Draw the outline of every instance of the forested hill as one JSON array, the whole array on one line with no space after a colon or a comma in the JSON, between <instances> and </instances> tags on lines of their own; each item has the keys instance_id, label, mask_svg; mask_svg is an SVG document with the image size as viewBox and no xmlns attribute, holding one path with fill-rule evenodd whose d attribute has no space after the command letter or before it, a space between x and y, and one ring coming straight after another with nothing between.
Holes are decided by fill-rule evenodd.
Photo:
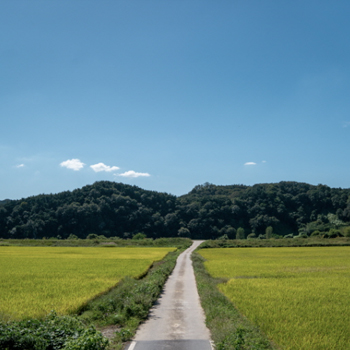
<instances>
[{"instance_id":1,"label":"forested hill","mask_svg":"<svg viewBox=\"0 0 350 350\"><path fill-rule=\"evenodd\" d=\"M112 182L103 181L72 191L68 191L53 195L40 195L7 203L0 208L0 237L24 238L59 237L66 238L71 234L84 238L91 233L108 236L130 237L137 232L144 232L150 237L172 235L165 228L167 214L175 212L177 199L172 195L144 190L135 186Z\"/></svg>"},{"instance_id":2,"label":"forested hill","mask_svg":"<svg viewBox=\"0 0 350 350\"><path fill-rule=\"evenodd\" d=\"M230 238L234 238L238 228L243 228L246 235L253 233L257 236L264 234L268 227L277 235L295 234L310 234L315 231L327 232L332 228L339 228L350 222L350 189L331 188L324 185L315 186L303 183L291 182L283 182L272 184L218 186L207 183L196 187L186 195L179 197L164 193L144 190L138 187L112 182L102 181L82 188L53 195L40 195L14 201L2 201L0 207L0 238L29 238L56 237L67 238L72 234L84 239L90 233L107 236L128 238L140 232L154 238L180 235L194 238L213 239L226 235Z\"/></svg>"}]
</instances>

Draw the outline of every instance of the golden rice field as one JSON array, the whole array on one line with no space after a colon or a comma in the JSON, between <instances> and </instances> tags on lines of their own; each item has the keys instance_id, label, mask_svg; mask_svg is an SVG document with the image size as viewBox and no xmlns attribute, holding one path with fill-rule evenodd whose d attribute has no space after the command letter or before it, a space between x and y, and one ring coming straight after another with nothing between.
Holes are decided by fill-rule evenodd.
<instances>
[{"instance_id":1,"label":"golden rice field","mask_svg":"<svg viewBox=\"0 0 350 350\"><path fill-rule=\"evenodd\" d=\"M220 290L230 299L239 310L243 314L260 328L266 335L283 349L290 350L337 350L350 349L350 247L302 247L298 248L245 248L209 249L201 250L200 254L207 260L205 264L208 271L212 276L230 279L227 283L219 286Z\"/></svg>"},{"instance_id":2,"label":"golden rice field","mask_svg":"<svg viewBox=\"0 0 350 350\"><path fill-rule=\"evenodd\" d=\"M55 247L0 247L0 318L21 319L29 317L43 317L54 309L59 314L68 314L87 301L117 284L120 279L127 275L136 277L145 272L154 261L160 260L169 252L176 248L163 248L127 247L123 248Z\"/></svg>"}]
</instances>

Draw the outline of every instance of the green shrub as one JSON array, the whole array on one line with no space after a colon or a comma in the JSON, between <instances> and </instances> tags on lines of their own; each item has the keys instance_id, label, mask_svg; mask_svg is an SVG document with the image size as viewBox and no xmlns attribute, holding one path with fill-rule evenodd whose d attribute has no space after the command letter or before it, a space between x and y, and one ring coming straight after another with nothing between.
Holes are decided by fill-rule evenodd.
<instances>
[{"instance_id":1,"label":"green shrub","mask_svg":"<svg viewBox=\"0 0 350 350\"><path fill-rule=\"evenodd\" d=\"M87 235L86 239L92 239L90 240L94 239L98 239L99 237L97 234L91 233L88 235Z\"/></svg>"},{"instance_id":2,"label":"green shrub","mask_svg":"<svg viewBox=\"0 0 350 350\"><path fill-rule=\"evenodd\" d=\"M121 342L125 342L129 340L133 337L133 333L128 329L127 328L123 328L119 330L121 331L116 332L116 336Z\"/></svg>"},{"instance_id":3,"label":"green shrub","mask_svg":"<svg viewBox=\"0 0 350 350\"><path fill-rule=\"evenodd\" d=\"M330 231L324 235L324 238L332 238L341 237L343 236L341 232L340 231L340 230L332 228L332 229L328 230Z\"/></svg>"},{"instance_id":4,"label":"green shrub","mask_svg":"<svg viewBox=\"0 0 350 350\"><path fill-rule=\"evenodd\" d=\"M108 339L104 338L101 332L96 331L95 327L90 327L84 331L81 335L76 338L71 339L66 342L63 349L66 350L101 350L106 349L109 343Z\"/></svg>"},{"instance_id":5,"label":"green shrub","mask_svg":"<svg viewBox=\"0 0 350 350\"><path fill-rule=\"evenodd\" d=\"M57 316L55 312L51 312L44 320L30 320L2 323L0 323L0 349L13 350L25 349L30 350L58 350L62 349L69 350L77 349L84 350L102 350L106 349L108 342L102 335L102 334L92 327L86 330L82 322L76 318L68 316ZM75 344L79 344L79 347L71 347ZM70 347L65 347L69 344Z\"/></svg>"},{"instance_id":6,"label":"green shrub","mask_svg":"<svg viewBox=\"0 0 350 350\"><path fill-rule=\"evenodd\" d=\"M241 227L239 227L236 232L236 239L244 239L245 237L245 232L243 228Z\"/></svg>"},{"instance_id":7,"label":"green shrub","mask_svg":"<svg viewBox=\"0 0 350 350\"><path fill-rule=\"evenodd\" d=\"M268 226L265 231L265 235L267 239L271 238L273 234L273 228L272 226Z\"/></svg>"},{"instance_id":8,"label":"green shrub","mask_svg":"<svg viewBox=\"0 0 350 350\"><path fill-rule=\"evenodd\" d=\"M190 230L188 228L182 227L178 230L177 235L180 237L190 237Z\"/></svg>"},{"instance_id":9,"label":"green shrub","mask_svg":"<svg viewBox=\"0 0 350 350\"><path fill-rule=\"evenodd\" d=\"M136 234L131 238L134 240L141 240L147 238L146 234L142 233L138 233Z\"/></svg>"},{"instance_id":10,"label":"green shrub","mask_svg":"<svg viewBox=\"0 0 350 350\"><path fill-rule=\"evenodd\" d=\"M350 237L350 227L346 227L344 230L344 236L346 237Z\"/></svg>"},{"instance_id":11,"label":"green shrub","mask_svg":"<svg viewBox=\"0 0 350 350\"><path fill-rule=\"evenodd\" d=\"M217 349L220 350L234 349L237 350L243 350L247 348L247 345L245 341L245 335L250 331L242 326L238 326L235 332L233 332L228 335L224 338L224 340L217 344ZM268 342L266 341L264 345L267 349L268 347Z\"/></svg>"}]
</instances>

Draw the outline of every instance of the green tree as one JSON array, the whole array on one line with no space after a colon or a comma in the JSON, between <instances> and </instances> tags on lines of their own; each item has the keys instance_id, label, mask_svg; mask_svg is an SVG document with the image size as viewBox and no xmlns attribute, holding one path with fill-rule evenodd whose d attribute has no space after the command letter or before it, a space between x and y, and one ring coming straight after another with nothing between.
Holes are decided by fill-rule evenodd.
<instances>
[{"instance_id":1,"label":"green tree","mask_svg":"<svg viewBox=\"0 0 350 350\"><path fill-rule=\"evenodd\" d=\"M350 227L346 227L344 231L345 238L346 237L350 237Z\"/></svg>"},{"instance_id":2,"label":"green tree","mask_svg":"<svg viewBox=\"0 0 350 350\"><path fill-rule=\"evenodd\" d=\"M185 228L186 227L181 227L178 231L178 236L183 237L190 237L190 233L189 229Z\"/></svg>"},{"instance_id":3,"label":"green tree","mask_svg":"<svg viewBox=\"0 0 350 350\"><path fill-rule=\"evenodd\" d=\"M220 229L220 235L224 236L224 235L228 236L228 239L234 239L236 235L236 230L231 226L230 225L226 225L226 226Z\"/></svg>"},{"instance_id":4,"label":"green tree","mask_svg":"<svg viewBox=\"0 0 350 350\"><path fill-rule=\"evenodd\" d=\"M236 235L236 239L244 239L245 237L245 232L243 228L241 227L240 226L237 230Z\"/></svg>"},{"instance_id":5,"label":"green tree","mask_svg":"<svg viewBox=\"0 0 350 350\"><path fill-rule=\"evenodd\" d=\"M272 226L268 226L265 231L266 239L268 239L272 237L273 232L273 228Z\"/></svg>"},{"instance_id":6,"label":"green tree","mask_svg":"<svg viewBox=\"0 0 350 350\"><path fill-rule=\"evenodd\" d=\"M147 238L146 234L142 233L138 233L136 234L131 238L134 240L141 240Z\"/></svg>"}]
</instances>

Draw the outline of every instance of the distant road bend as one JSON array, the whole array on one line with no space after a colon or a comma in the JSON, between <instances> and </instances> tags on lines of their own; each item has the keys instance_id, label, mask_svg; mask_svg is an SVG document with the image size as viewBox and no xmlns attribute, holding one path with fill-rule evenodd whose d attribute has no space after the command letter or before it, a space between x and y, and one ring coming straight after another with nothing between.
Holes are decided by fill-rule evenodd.
<instances>
[{"instance_id":1,"label":"distant road bend","mask_svg":"<svg viewBox=\"0 0 350 350\"><path fill-rule=\"evenodd\" d=\"M151 310L148 320L140 326L133 341L127 346L126 350L212 350L209 330L205 327L205 318L204 313L201 307L192 265L190 257L192 253L203 241L194 241L191 247L186 250L178 257L176 265L166 284L163 292L156 304Z\"/></svg>"}]
</instances>

